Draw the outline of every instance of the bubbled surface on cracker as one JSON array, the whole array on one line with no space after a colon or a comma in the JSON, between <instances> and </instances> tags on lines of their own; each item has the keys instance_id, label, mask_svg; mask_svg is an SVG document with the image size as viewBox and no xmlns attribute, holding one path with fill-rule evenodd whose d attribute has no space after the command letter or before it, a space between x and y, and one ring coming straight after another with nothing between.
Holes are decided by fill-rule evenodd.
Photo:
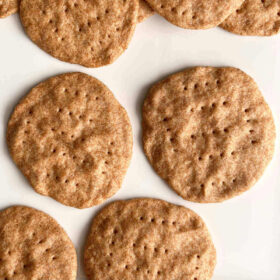
<instances>
[{"instance_id":1,"label":"bubbled surface on cracker","mask_svg":"<svg viewBox=\"0 0 280 280\"><path fill-rule=\"evenodd\" d=\"M279 33L280 29L280 0L245 0L242 6L238 9L224 21L221 25L221 27L231 32L242 35L259 36L270 36Z\"/></svg>"},{"instance_id":2,"label":"bubbled surface on cracker","mask_svg":"<svg viewBox=\"0 0 280 280\"><path fill-rule=\"evenodd\" d=\"M129 164L132 152L132 129L126 111L121 106L107 87L99 81L85 74L79 73L70 73L51 78L35 87L16 107L9 121L7 133L7 141L12 158L37 192L43 195L49 196L66 205L81 208L89 207L99 204L112 195L121 187L122 181Z\"/></svg>"},{"instance_id":3,"label":"bubbled surface on cracker","mask_svg":"<svg viewBox=\"0 0 280 280\"><path fill-rule=\"evenodd\" d=\"M35 44L48 53L61 60L72 63L79 64L88 67L98 67L112 63L126 50L134 32L135 27L137 23L139 0L86 0L88 1L62 0L55 1L47 0L21 0L20 12L21 20L27 34Z\"/></svg>"},{"instance_id":4,"label":"bubbled surface on cracker","mask_svg":"<svg viewBox=\"0 0 280 280\"><path fill-rule=\"evenodd\" d=\"M0 0L0 18L3 18L15 13L18 11L19 1L20 0Z\"/></svg>"},{"instance_id":5,"label":"bubbled surface on cracker","mask_svg":"<svg viewBox=\"0 0 280 280\"><path fill-rule=\"evenodd\" d=\"M76 279L77 265L76 251L71 241L63 229L59 226L55 220L48 215L40 211L28 207L20 206L15 206L0 212L0 279L7 280L74 280Z\"/></svg>"},{"instance_id":6,"label":"bubbled surface on cracker","mask_svg":"<svg viewBox=\"0 0 280 280\"><path fill-rule=\"evenodd\" d=\"M85 268L88 279L95 280L123 279L168 280L180 279L189 280L209 280L212 276L216 262L216 252L207 228L201 218L189 209L155 199L135 199L128 201L118 201L111 204L104 209L94 218L90 233L87 240L84 256Z\"/></svg>"},{"instance_id":7,"label":"bubbled surface on cracker","mask_svg":"<svg viewBox=\"0 0 280 280\"><path fill-rule=\"evenodd\" d=\"M262 95L253 79L243 72L234 68L197 67L189 69L171 76L153 86L145 101L143 108L143 140L145 152L150 162L158 174L181 196L185 199L198 202L219 202L240 194L250 188L260 178L271 159L274 151L275 129L272 114Z\"/></svg>"},{"instance_id":8,"label":"bubbled surface on cracker","mask_svg":"<svg viewBox=\"0 0 280 280\"><path fill-rule=\"evenodd\" d=\"M144 0L140 0L139 3L138 21L138 22L142 22L143 21L147 18L153 15L154 13L154 12L147 2Z\"/></svg>"},{"instance_id":9,"label":"bubbled surface on cracker","mask_svg":"<svg viewBox=\"0 0 280 280\"><path fill-rule=\"evenodd\" d=\"M180 27L190 29L205 29L215 27L219 25L222 22L234 11L242 4L244 0L203 0L205 1L197 0L172 0L174 1L166 0L147 0L147 1L155 11L172 23Z\"/></svg>"}]
</instances>

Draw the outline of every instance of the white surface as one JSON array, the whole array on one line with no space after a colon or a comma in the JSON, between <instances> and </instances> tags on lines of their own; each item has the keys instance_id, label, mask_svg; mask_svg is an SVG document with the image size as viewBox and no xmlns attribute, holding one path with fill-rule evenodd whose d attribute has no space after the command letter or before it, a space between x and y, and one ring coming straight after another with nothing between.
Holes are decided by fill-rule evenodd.
<instances>
[{"instance_id":1,"label":"white surface","mask_svg":"<svg viewBox=\"0 0 280 280\"><path fill-rule=\"evenodd\" d=\"M142 151L141 138L141 106L148 89L156 81L174 72L190 66L202 65L223 66L234 66L242 69L255 79L272 109L279 130L280 98L280 35L269 38L241 37L226 32L218 28L205 31L190 31L181 29L170 24L158 16L154 16L138 26L134 37L127 51L112 65L97 69L89 69L59 61L46 54L30 41L24 33L17 14L0 21L0 153L0 209L16 204L28 205L44 211L54 217L65 229L77 248L79 261L78 280L85 280L82 265L82 250L91 219L104 205L84 210L67 207L51 199L37 194L30 186L13 163L7 151L5 139L6 124L14 106L34 85L51 76L65 72L82 71L96 77L105 83L113 92L118 100L126 109L131 119L134 133L134 151L132 161L122 188L115 196L108 201L145 196L159 198L191 208L203 217L211 232L217 249L218 261L213 280L280 280L280 174L279 141L275 142L277 149L273 160L261 180L248 192L238 197L220 204L204 205L185 201L175 194L158 176L149 165Z\"/></svg>"}]
</instances>

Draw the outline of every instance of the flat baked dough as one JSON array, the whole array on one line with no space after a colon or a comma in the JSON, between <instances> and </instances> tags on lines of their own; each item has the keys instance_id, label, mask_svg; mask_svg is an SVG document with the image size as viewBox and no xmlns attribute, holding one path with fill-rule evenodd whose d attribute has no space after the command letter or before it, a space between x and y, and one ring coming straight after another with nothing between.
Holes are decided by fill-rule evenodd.
<instances>
[{"instance_id":1,"label":"flat baked dough","mask_svg":"<svg viewBox=\"0 0 280 280\"><path fill-rule=\"evenodd\" d=\"M22 99L15 109L8 123L7 136L7 141L10 153L14 161L36 191L42 195L49 196L66 205L79 208L91 207L101 203L116 193L121 186L129 164L132 153L132 129L125 109L120 105L111 92L104 84L90 76L82 73L68 73L53 77L41 83L32 89L28 95Z\"/></svg>"},{"instance_id":2,"label":"flat baked dough","mask_svg":"<svg viewBox=\"0 0 280 280\"><path fill-rule=\"evenodd\" d=\"M143 136L144 150L151 164L155 170L179 195L188 200L198 202L219 202L231 198L244 192L254 185L261 176L273 156L275 137L275 128L272 114L262 95L253 79L240 70L233 68L198 67L189 69L170 76L152 87L145 101L143 108Z\"/></svg>"},{"instance_id":3,"label":"flat baked dough","mask_svg":"<svg viewBox=\"0 0 280 280\"><path fill-rule=\"evenodd\" d=\"M20 13L21 20L27 34L33 42L46 52L55 57L63 61L82 65L88 67L98 67L113 63L127 48L130 41L133 35L138 19L139 0L94 0L80 1L70 0L62 1L40 0L21 0Z\"/></svg>"},{"instance_id":4,"label":"flat baked dough","mask_svg":"<svg viewBox=\"0 0 280 280\"><path fill-rule=\"evenodd\" d=\"M202 219L191 210L164 201L153 199L134 199L134 200L114 202L105 208L94 218L85 248L84 257L85 270L88 279L93 280L125 279L166 280L182 279L187 280L211 280L216 263L216 252L210 235Z\"/></svg>"},{"instance_id":5,"label":"flat baked dough","mask_svg":"<svg viewBox=\"0 0 280 280\"><path fill-rule=\"evenodd\" d=\"M8 16L17 12L18 11L19 1L20 0L0 0L0 18L4 18Z\"/></svg>"},{"instance_id":6,"label":"flat baked dough","mask_svg":"<svg viewBox=\"0 0 280 280\"><path fill-rule=\"evenodd\" d=\"M32 279L57 280L75 280L77 273L77 258L75 249L73 244L65 232L53 218L46 214L35 209L23 206L15 206L6 209L0 212L0 280L28 280Z\"/></svg>"},{"instance_id":7,"label":"flat baked dough","mask_svg":"<svg viewBox=\"0 0 280 280\"><path fill-rule=\"evenodd\" d=\"M229 31L240 35L261 36L271 36L279 33L280 29L280 0L246 0L241 7L235 11L219 26Z\"/></svg>"},{"instance_id":8,"label":"flat baked dough","mask_svg":"<svg viewBox=\"0 0 280 280\"><path fill-rule=\"evenodd\" d=\"M154 10L170 22L180 27L188 29L205 29L215 27L221 23L231 14L240 7L244 0L203 0L205 1L197 0L172 0L174 1L166 0L146 0Z\"/></svg>"}]
</instances>

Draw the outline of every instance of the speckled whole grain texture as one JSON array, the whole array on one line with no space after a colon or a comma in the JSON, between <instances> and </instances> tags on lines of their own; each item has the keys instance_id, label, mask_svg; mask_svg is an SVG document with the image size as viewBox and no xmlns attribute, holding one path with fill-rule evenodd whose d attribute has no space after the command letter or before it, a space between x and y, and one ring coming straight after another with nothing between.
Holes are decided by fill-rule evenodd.
<instances>
[{"instance_id":1,"label":"speckled whole grain texture","mask_svg":"<svg viewBox=\"0 0 280 280\"><path fill-rule=\"evenodd\" d=\"M55 220L48 215L40 211L24 206L14 206L0 212L0 280L75 280L77 272L77 259L75 249L71 241L65 232Z\"/></svg>"},{"instance_id":2,"label":"speckled whole grain texture","mask_svg":"<svg viewBox=\"0 0 280 280\"><path fill-rule=\"evenodd\" d=\"M7 136L7 142L12 158L37 192L43 195L49 196L66 205L80 208L84 208L99 204L117 192L121 185L130 161L132 150L132 129L125 109L121 106L107 87L99 81L85 74L79 73L69 73L51 78L35 87L16 107L8 123Z\"/></svg>"},{"instance_id":3,"label":"speckled whole grain texture","mask_svg":"<svg viewBox=\"0 0 280 280\"><path fill-rule=\"evenodd\" d=\"M221 24L221 27L231 32L242 35L259 36L271 36L279 33L280 27L280 0L245 0L242 6L238 9Z\"/></svg>"},{"instance_id":4,"label":"speckled whole grain texture","mask_svg":"<svg viewBox=\"0 0 280 280\"><path fill-rule=\"evenodd\" d=\"M20 17L27 34L35 44L48 53L57 58L63 61L82 65L88 67L98 67L113 63L127 48L134 32L138 16L139 0L90 0L86 1L66 0L22 0L20 7Z\"/></svg>"},{"instance_id":5,"label":"speckled whole grain texture","mask_svg":"<svg viewBox=\"0 0 280 280\"><path fill-rule=\"evenodd\" d=\"M154 13L154 12L147 2L144 0L139 0L139 6L138 21L139 23L143 21L147 18L153 15Z\"/></svg>"},{"instance_id":6,"label":"speckled whole grain texture","mask_svg":"<svg viewBox=\"0 0 280 280\"><path fill-rule=\"evenodd\" d=\"M154 10L170 22L180 27L190 29L205 29L215 27L225 20L231 13L240 7L244 0L206 0L202 1L200 0L172 0L174 1L166 0L146 0Z\"/></svg>"},{"instance_id":7,"label":"speckled whole grain texture","mask_svg":"<svg viewBox=\"0 0 280 280\"><path fill-rule=\"evenodd\" d=\"M18 10L18 0L0 0L0 18L4 18L8 16L17 12Z\"/></svg>"},{"instance_id":8,"label":"speckled whole grain texture","mask_svg":"<svg viewBox=\"0 0 280 280\"><path fill-rule=\"evenodd\" d=\"M168 77L151 88L143 107L143 140L145 153L157 173L183 198L192 201L205 203L222 201L236 196L249 189L260 178L273 155L275 136L275 128L272 114L262 95L253 79L239 69L231 68L198 67L186 70Z\"/></svg>"},{"instance_id":9,"label":"speckled whole grain texture","mask_svg":"<svg viewBox=\"0 0 280 280\"><path fill-rule=\"evenodd\" d=\"M134 199L134 200L114 202L101 211L94 219L87 241L84 254L84 261L87 278L91 280L131 279L136 280L184 280L208 280L212 278L216 262L216 252L209 233L202 219L191 210L161 200L151 199Z\"/></svg>"}]
</instances>

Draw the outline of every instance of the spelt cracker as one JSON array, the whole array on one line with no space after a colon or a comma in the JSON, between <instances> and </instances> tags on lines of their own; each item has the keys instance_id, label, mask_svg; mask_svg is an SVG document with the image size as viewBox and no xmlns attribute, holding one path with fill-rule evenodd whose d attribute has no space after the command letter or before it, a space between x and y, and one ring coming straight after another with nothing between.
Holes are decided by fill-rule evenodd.
<instances>
[{"instance_id":1,"label":"spelt cracker","mask_svg":"<svg viewBox=\"0 0 280 280\"><path fill-rule=\"evenodd\" d=\"M271 36L279 33L280 27L280 0L245 0L242 6L238 9L224 21L221 25L221 27L229 31L240 35L261 36Z\"/></svg>"},{"instance_id":2,"label":"spelt cracker","mask_svg":"<svg viewBox=\"0 0 280 280\"><path fill-rule=\"evenodd\" d=\"M143 140L145 153L154 169L179 195L188 200L198 202L219 202L234 197L249 189L260 178L273 155L275 138L275 128L272 114L262 95L253 79L243 72L235 68L198 67L185 70L171 76L153 86L146 99L143 108Z\"/></svg>"},{"instance_id":3,"label":"spelt cracker","mask_svg":"<svg viewBox=\"0 0 280 280\"><path fill-rule=\"evenodd\" d=\"M60 0L56 1L46 0L22 0L20 7L20 17L27 34L35 44L51 55L63 61L82 65L88 67L98 67L113 63L127 48L135 29L137 22L139 4L139 0L94 0L80 1L70 0L64 1Z\"/></svg>"},{"instance_id":4,"label":"spelt cracker","mask_svg":"<svg viewBox=\"0 0 280 280\"><path fill-rule=\"evenodd\" d=\"M72 280L76 279L77 269L77 259L75 249L71 241L65 232L57 222L50 216L40 211L24 206L14 206L0 212L0 280L29 280L33 279L40 280Z\"/></svg>"},{"instance_id":5,"label":"spelt cracker","mask_svg":"<svg viewBox=\"0 0 280 280\"><path fill-rule=\"evenodd\" d=\"M168 0L146 0L154 10L170 22L180 27L190 29L205 29L215 27L225 20L231 13L240 7L244 0L203 0L205 1L197 0L176 0L172 1Z\"/></svg>"},{"instance_id":6,"label":"spelt cracker","mask_svg":"<svg viewBox=\"0 0 280 280\"><path fill-rule=\"evenodd\" d=\"M164 201L153 199L135 199L127 201L118 201L111 204L104 209L94 218L85 248L84 257L85 268L88 279L95 280L123 279L168 280L180 279L189 280L207 280L211 279L216 263L216 252L209 233L202 219L191 210Z\"/></svg>"},{"instance_id":7,"label":"spelt cracker","mask_svg":"<svg viewBox=\"0 0 280 280\"><path fill-rule=\"evenodd\" d=\"M8 123L7 140L10 153L14 161L36 191L42 195L49 196L66 205L79 208L84 208L99 204L117 192L121 185L130 161L132 150L132 129L126 111L118 102L108 88L101 82L85 74L79 73L69 73L51 78L34 87L30 92L16 107Z\"/></svg>"},{"instance_id":8,"label":"spelt cracker","mask_svg":"<svg viewBox=\"0 0 280 280\"><path fill-rule=\"evenodd\" d=\"M0 18L4 18L8 16L17 12L18 10L18 0L0 0Z\"/></svg>"},{"instance_id":9,"label":"spelt cracker","mask_svg":"<svg viewBox=\"0 0 280 280\"><path fill-rule=\"evenodd\" d=\"M147 2L144 0L139 0L139 6L138 19L138 23L142 22L143 21L154 14L154 12Z\"/></svg>"}]
</instances>

